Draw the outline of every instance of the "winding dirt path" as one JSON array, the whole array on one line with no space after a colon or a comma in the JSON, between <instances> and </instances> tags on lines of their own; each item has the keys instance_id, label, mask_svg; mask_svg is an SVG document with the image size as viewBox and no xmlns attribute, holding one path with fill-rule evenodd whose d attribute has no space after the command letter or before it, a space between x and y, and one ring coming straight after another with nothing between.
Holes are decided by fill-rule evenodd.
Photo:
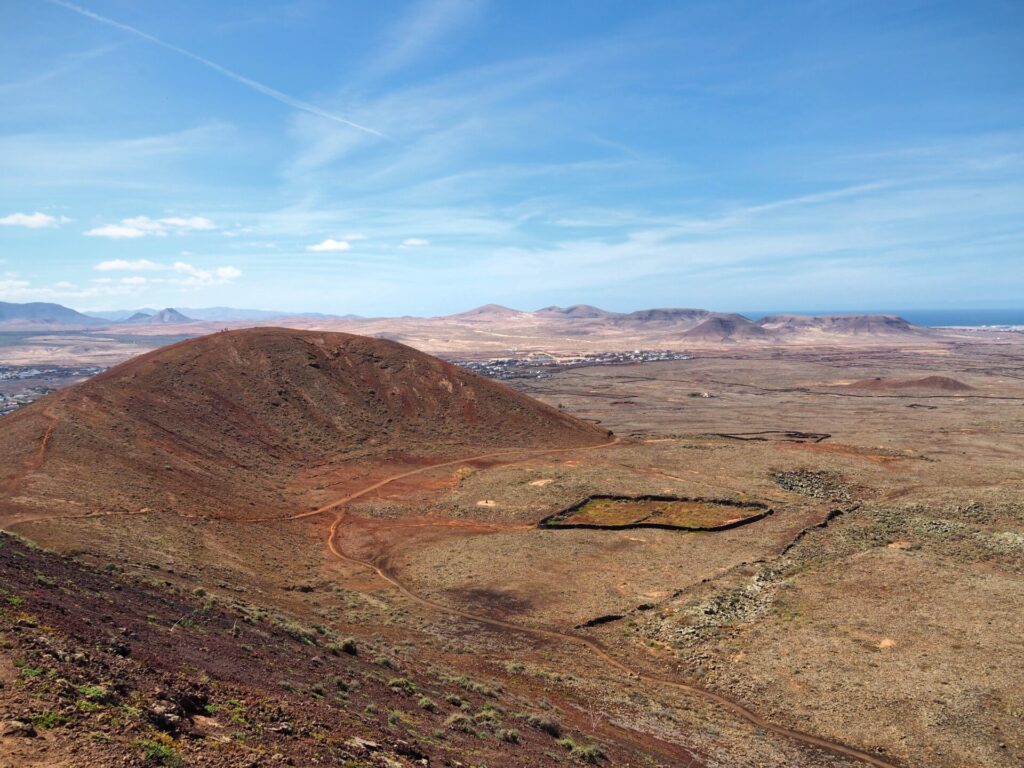
<instances>
[{"instance_id":1,"label":"winding dirt path","mask_svg":"<svg viewBox=\"0 0 1024 768\"><path fill-rule=\"evenodd\" d=\"M9 494L15 492L22 482L33 472L39 469L45 461L46 455L53 432L61 418L52 412L52 407L47 407L41 413L50 422L44 433L37 451L25 464L21 470L7 479L3 487L3 491Z\"/></svg>"},{"instance_id":2,"label":"winding dirt path","mask_svg":"<svg viewBox=\"0 0 1024 768\"><path fill-rule=\"evenodd\" d=\"M414 592L382 564L353 557L344 553L336 543L338 530L347 518L341 510L328 531L327 546L331 553L340 560L372 571L411 601L429 610L456 616L490 627L543 639L567 643L582 647L608 666L636 679L692 694L714 703L754 726L797 742L878 768L900 768L896 764L856 748L770 722L742 704L723 694L659 675L641 672L613 656L603 644L589 637L550 629L529 627L470 612L429 599ZM342 509L353 501L399 480L441 468L512 455L526 457L602 449L622 443L621 438L616 438L596 445L556 449L506 449L429 465L393 475L373 483L355 492L313 510L289 516L259 518L238 522L253 523L303 519ZM22 480L42 465L52 434L60 419L48 409L42 413L51 421L41 441L38 451L22 470L7 481L4 488L9 492L15 490ZM102 514L81 517L107 516ZM146 514L142 511L133 514Z\"/></svg>"},{"instance_id":3,"label":"winding dirt path","mask_svg":"<svg viewBox=\"0 0 1024 768\"><path fill-rule=\"evenodd\" d=\"M622 439L616 436L612 440L593 445L568 448L541 448L537 449L523 448L506 449L429 465L387 477L344 497L312 510L306 512L284 517L275 517L255 518L244 522L269 522L302 519L319 515L346 506L351 502L385 486L400 480L441 468L469 464L473 462L512 455L520 455L525 458L534 456L593 450L611 447L621 443Z\"/></svg>"},{"instance_id":4,"label":"winding dirt path","mask_svg":"<svg viewBox=\"0 0 1024 768\"><path fill-rule=\"evenodd\" d=\"M331 553L340 560L372 571L411 601L429 610L456 616L487 626L543 639L564 642L583 647L607 665L633 678L692 694L714 703L756 727L812 747L879 768L899 768L896 764L859 749L770 722L737 701L723 694L694 685L637 670L612 655L602 643L589 637L550 629L530 627L467 611L426 598L414 592L382 563L360 559L344 553L336 543L337 533L347 518L344 511L340 511L329 529L327 545ZM342 508L350 502L400 479L435 469L523 451L507 450L433 465L392 476L320 508L284 519L300 519ZM545 450L532 448L529 454L556 453L610 447L620 442L619 437L609 442L582 448ZM283 518L268 518L275 521Z\"/></svg>"}]
</instances>

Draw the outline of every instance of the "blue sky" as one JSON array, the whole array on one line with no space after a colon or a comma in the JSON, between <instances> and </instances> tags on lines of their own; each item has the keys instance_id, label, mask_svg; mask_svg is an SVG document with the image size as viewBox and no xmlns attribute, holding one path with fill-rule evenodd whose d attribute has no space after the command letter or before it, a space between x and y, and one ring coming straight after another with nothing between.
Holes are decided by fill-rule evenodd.
<instances>
[{"instance_id":1,"label":"blue sky","mask_svg":"<svg viewBox=\"0 0 1024 768\"><path fill-rule=\"evenodd\" d=\"M1018 2L660 2L426 0L422 2L165 2L157 0L3 0L0 58L0 301L57 301L81 309L222 305L374 315L446 313L493 301L527 309L586 301L619 311L651 306L698 306L720 309L1024 307L1024 4Z\"/></svg>"}]
</instances>

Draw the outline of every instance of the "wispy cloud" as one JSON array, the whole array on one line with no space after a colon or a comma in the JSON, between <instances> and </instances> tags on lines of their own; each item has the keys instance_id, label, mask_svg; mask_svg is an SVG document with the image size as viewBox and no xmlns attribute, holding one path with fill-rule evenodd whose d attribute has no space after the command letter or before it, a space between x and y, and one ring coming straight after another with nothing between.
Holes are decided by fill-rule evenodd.
<instances>
[{"instance_id":1,"label":"wispy cloud","mask_svg":"<svg viewBox=\"0 0 1024 768\"><path fill-rule=\"evenodd\" d=\"M437 52L441 40L466 27L481 14L484 4L481 0L423 0L414 6L408 14L393 25L386 35L377 58L370 66L368 72L369 76L381 76L404 68L431 52Z\"/></svg>"},{"instance_id":2,"label":"wispy cloud","mask_svg":"<svg viewBox=\"0 0 1024 768\"><path fill-rule=\"evenodd\" d=\"M98 263L92 268L97 271L106 272L128 271L133 272L143 271L170 274L166 277L158 275L153 277L136 276L121 278L116 282L129 285L153 285L166 284L189 287L195 287L227 284L241 277L243 272L235 266L224 266L208 268L200 268L186 262L178 261L171 263L156 262L144 259L133 261L117 259ZM92 282L102 284L113 282L113 278L96 278Z\"/></svg>"},{"instance_id":3,"label":"wispy cloud","mask_svg":"<svg viewBox=\"0 0 1024 768\"><path fill-rule=\"evenodd\" d=\"M350 250L352 246L347 240L338 240L329 238L319 243L307 246L306 250L312 252L338 252Z\"/></svg>"},{"instance_id":4,"label":"wispy cloud","mask_svg":"<svg viewBox=\"0 0 1024 768\"><path fill-rule=\"evenodd\" d=\"M15 91L15 90L32 88L76 70L83 64L89 61L100 57L116 49L115 45L108 45L77 53L70 53L65 55L60 63L42 72L37 73L17 81L11 81L4 83L0 83L0 93Z\"/></svg>"},{"instance_id":5,"label":"wispy cloud","mask_svg":"<svg viewBox=\"0 0 1024 768\"><path fill-rule=\"evenodd\" d=\"M149 236L165 237L170 234L186 234L190 232L216 229L216 225L209 219L204 217L169 217L158 219L154 219L144 216L122 219L119 223L106 225L90 229L84 232L85 236L115 239L134 239Z\"/></svg>"},{"instance_id":6,"label":"wispy cloud","mask_svg":"<svg viewBox=\"0 0 1024 768\"><path fill-rule=\"evenodd\" d=\"M149 260L143 259L131 261L120 259L109 260L98 263L93 268L98 271L141 271L158 270L162 268L161 265Z\"/></svg>"},{"instance_id":7,"label":"wispy cloud","mask_svg":"<svg viewBox=\"0 0 1024 768\"><path fill-rule=\"evenodd\" d=\"M35 229L55 226L59 224L71 221L71 219L64 217L56 217L39 212L28 214L19 212L0 217L0 226L15 226Z\"/></svg>"},{"instance_id":8,"label":"wispy cloud","mask_svg":"<svg viewBox=\"0 0 1024 768\"><path fill-rule=\"evenodd\" d=\"M421 238L407 238L401 244L403 248L417 247L429 245L429 241L425 239Z\"/></svg>"},{"instance_id":9,"label":"wispy cloud","mask_svg":"<svg viewBox=\"0 0 1024 768\"><path fill-rule=\"evenodd\" d=\"M46 0L49 2L111 27L122 30L154 44L197 62L208 68L253 90L290 107L379 137L386 138L385 134L373 128L352 121L330 112L233 71L211 60L185 49L167 42L149 33L63 0Z\"/></svg>"}]
</instances>

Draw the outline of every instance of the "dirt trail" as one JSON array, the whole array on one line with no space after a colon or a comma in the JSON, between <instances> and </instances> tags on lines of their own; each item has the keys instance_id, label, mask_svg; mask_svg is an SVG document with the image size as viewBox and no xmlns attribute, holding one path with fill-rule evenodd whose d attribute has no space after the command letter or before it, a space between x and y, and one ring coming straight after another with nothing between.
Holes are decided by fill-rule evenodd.
<instances>
[{"instance_id":1,"label":"dirt trail","mask_svg":"<svg viewBox=\"0 0 1024 768\"><path fill-rule=\"evenodd\" d=\"M19 472L7 479L3 487L3 491L9 494L15 492L21 483L33 472L39 469L45 461L47 451L53 432L60 420L58 416L53 413L50 406L42 411L42 415L51 422L44 433L37 451Z\"/></svg>"},{"instance_id":2,"label":"dirt trail","mask_svg":"<svg viewBox=\"0 0 1024 768\"><path fill-rule=\"evenodd\" d=\"M740 703L725 695L690 684L639 671L613 656L601 642L584 636L550 629L529 627L474 613L433 601L414 592L382 564L353 557L341 551L336 542L338 530L347 519L344 512L339 512L329 530L327 544L331 553L342 561L371 570L411 601L430 610L456 616L488 626L544 639L571 643L585 648L606 664L633 678L693 694L717 704L745 721L762 729L810 746L878 768L899 768L896 764L856 748L789 728L766 720ZM437 468L510 453L515 451L503 451L439 464L399 474L375 483L362 490L315 510L297 515L286 519L300 519L343 507L350 502L399 479ZM596 449L616 445L621 440L617 438L610 442L580 449L531 450L530 453L549 453Z\"/></svg>"},{"instance_id":3,"label":"dirt trail","mask_svg":"<svg viewBox=\"0 0 1024 768\"><path fill-rule=\"evenodd\" d=\"M466 611L434 601L416 594L394 574L378 563L349 556L339 549L335 540L339 528L346 519L345 513L340 512L329 529L327 545L331 553L340 560L371 570L413 602L431 610L457 616L483 625L544 639L565 642L586 648L595 657L630 677L699 696L718 705L759 728L786 737L803 744L880 768L900 768L896 764L849 746L795 730L766 720L740 703L723 694L661 676L641 672L614 657L601 642L584 636L550 629L529 627ZM440 468L511 455L525 455L530 456L602 449L621 443L621 438L616 437L610 441L590 446L555 449L507 449L439 463L396 474L371 484L356 492L313 510L285 517L260 518L238 522L253 523L303 519L343 508L353 501L399 480ZM37 453L21 473L8 481L8 491L13 490L22 479L43 464L51 435L60 419L48 410L44 413L52 422L44 435Z\"/></svg>"},{"instance_id":4,"label":"dirt trail","mask_svg":"<svg viewBox=\"0 0 1024 768\"><path fill-rule=\"evenodd\" d=\"M592 450L615 446L622 442L621 438L615 437L609 441L589 446L566 448L546 448L530 449L524 448L506 449L429 465L387 477L356 492L310 511L284 517L274 517L256 518L245 522L269 522L302 519L322 514L343 507L353 501L399 480L441 468L460 465L510 455L521 455L532 456Z\"/></svg>"}]
</instances>

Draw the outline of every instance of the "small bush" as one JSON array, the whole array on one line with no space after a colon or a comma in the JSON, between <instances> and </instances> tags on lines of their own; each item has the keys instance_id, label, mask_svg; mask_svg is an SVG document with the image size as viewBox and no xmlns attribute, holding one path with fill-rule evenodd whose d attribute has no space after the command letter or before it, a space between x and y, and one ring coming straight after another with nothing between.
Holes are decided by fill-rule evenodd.
<instances>
[{"instance_id":1,"label":"small bush","mask_svg":"<svg viewBox=\"0 0 1024 768\"><path fill-rule=\"evenodd\" d=\"M358 648L355 639L350 637L343 640L340 646L341 651L349 655L355 656L358 655Z\"/></svg>"},{"instance_id":2,"label":"small bush","mask_svg":"<svg viewBox=\"0 0 1024 768\"><path fill-rule=\"evenodd\" d=\"M420 708L430 712L438 712L438 705L434 700L424 695L418 698L417 703Z\"/></svg>"},{"instance_id":3,"label":"small bush","mask_svg":"<svg viewBox=\"0 0 1024 768\"><path fill-rule=\"evenodd\" d=\"M496 733L496 735L501 741L513 744L518 744L520 741L520 737L519 732L515 729L499 729Z\"/></svg>"},{"instance_id":4,"label":"small bush","mask_svg":"<svg viewBox=\"0 0 1024 768\"><path fill-rule=\"evenodd\" d=\"M472 717L478 724L482 724L494 726L500 725L500 714L497 710L490 706L485 706Z\"/></svg>"},{"instance_id":5,"label":"small bush","mask_svg":"<svg viewBox=\"0 0 1024 768\"><path fill-rule=\"evenodd\" d=\"M445 725L450 729L471 734L475 734L477 730L474 720L469 716L460 712L451 714L445 721Z\"/></svg>"},{"instance_id":6,"label":"small bush","mask_svg":"<svg viewBox=\"0 0 1024 768\"><path fill-rule=\"evenodd\" d=\"M545 715L532 714L527 716L527 723L532 727L542 731L555 738L561 737L561 724L557 721Z\"/></svg>"},{"instance_id":7,"label":"small bush","mask_svg":"<svg viewBox=\"0 0 1024 768\"><path fill-rule=\"evenodd\" d=\"M179 768L183 763L178 755L172 739L164 734L153 739L142 739L135 742L134 746L142 750L148 763L165 766L169 768Z\"/></svg>"},{"instance_id":8,"label":"small bush","mask_svg":"<svg viewBox=\"0 0 1024 768\"><path fill-rule=\"evenodd\" d=\"M402 725L411 723L410 718L403 712L399 710L392 710L388 716L387 722L391 725Z\"/></svg>"},{"instance_id":9,"label":"small bush","mask_svg":"<svg viewBox=\"0 0 1024 768\"><path fill-rule=\"evenodd\" d=\"M32 725L36 728L42 730L48 730L66 724L68 720L67 716L54 712L45 712L31 718Z\"/></svg>"},{"instance_id":10,"label":"small bush","mask_svg":"<svg viewBox=\"0 0 1024 768\"><path fill-rule=\"evenodd\" d=\"M461 707L467 702L459 696L455 694L447 694L444 698L445 701L450 704L457 707Z\"/></svg>"},{"instance_id":11,"label":"small bush","mask_svg":"<svg viewBox=\"0 0 1024 768\"><path fill-rule=\"evenodd\" d=\"M593 744L583 746L575 746L571 752L571 757L588 764L597 764L605 755L603 750L599 745Z\"/></svg>"},{"instance_id":12,"label":"small bush","mask_svg":"<svg viewBox=\"0 0 1024 768\"><path fill-rule=\"evenodd\" d=\"M407 695L411 695L416 692L417 688L416 684L413 681L403 677L393 678L388 682L388 687L398 692L401 692Z\"/></svg>"}]
</instances>

